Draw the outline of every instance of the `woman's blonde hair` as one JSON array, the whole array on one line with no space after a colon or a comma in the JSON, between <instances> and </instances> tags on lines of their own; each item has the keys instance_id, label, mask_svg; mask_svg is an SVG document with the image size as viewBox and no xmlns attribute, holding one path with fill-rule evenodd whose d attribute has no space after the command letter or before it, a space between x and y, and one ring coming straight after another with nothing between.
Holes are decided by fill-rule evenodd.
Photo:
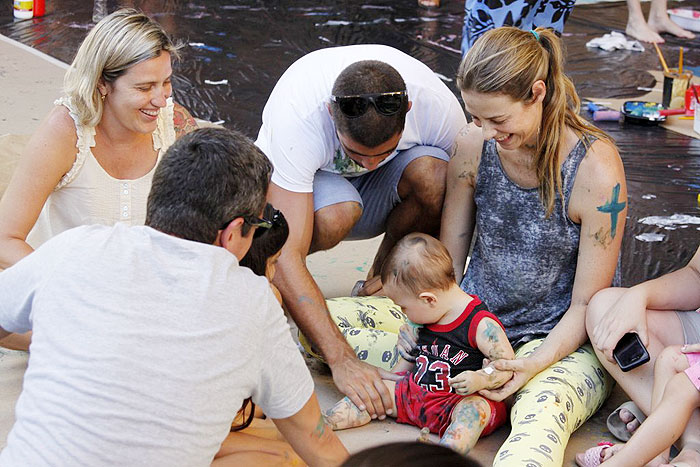
<instances>
[{"instance_id":1,"label":"woman's blonde hair","mask_svg":"<svg viewBox=\"0 0 700 467\"><path fill-rule=\"evenodd\" d=\"M553 210L557 192L563 200L561 175L558 156L560 152L566 127L571 127L589 148L591 143L590 135L613 144L609 136L579 116L580 100L572 82L564 73L563 50L559 39L550 29L538 28L534 31L525 31L512 27L501 27L487 32L477 40L461 62L457 76L457 82L461 91L471 91L481 93L498 93L507 95L515 100L530 103L533 99L532 87L536 80L542 80L546 86L546 94L543 101L542 115L535 152L535 165L539 186L539 193L548 217Z\"/></svg>"},{"instance_id":2,"label":"woman's blonde hair","mask_svg":"<svg viewBox=\"0 0 700 467\"><path fill-rule=\"evenodd\" d=\"M179 47L174 44L159 24L135 9L121 9L102 19L89 33L81 45L74 60L64 78L64 92L71 100L80 122L85 125L94 126L101 120L103 104L98 87L101 78L104 83L112 83L132 66L160 55L163 51L167 51L175 58L179 58L178 51Z\"/></svg>"}]
</instances>

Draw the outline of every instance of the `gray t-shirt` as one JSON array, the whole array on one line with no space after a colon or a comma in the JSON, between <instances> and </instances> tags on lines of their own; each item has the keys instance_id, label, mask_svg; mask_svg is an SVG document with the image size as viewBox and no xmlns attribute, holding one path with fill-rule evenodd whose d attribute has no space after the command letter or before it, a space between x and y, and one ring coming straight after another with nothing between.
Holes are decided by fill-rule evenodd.
<instances>
[{"instance_id":1,"label":"gray t-shirt","mask_svg":"<svg viewBox=\"0 0 700 467\"><path fill-rule=\"evenodd\" d=\"M579 141L561 167L563 200L557 195L553 212L548 219L537 188L528 189L518 186L506 174L500 162L495 140L484 142L481 160L477 175L475 192L477 236L469 265L461 286L468 293L477 295L502 322L509 340L515 345L545 336L559 321L570 305L577 260L580 232L580 226L568 217L569 200L579 165L587 151L587 145Z\"/></svg>"},{"instance_id":2,"label":"gray t-shirt","mask_svg":"<svg viewBox=\"0 0 700 467\"><path fill-rule=\"evenodd\" d=\"M298 412L313 394L313 381L291 336L287 321L265 278L239 266L236 257L221 247L179 239L146 227L128 227L119 223L113 227L97 226L79 227L60 234L14 266L0 273L0 327L11 332L33 331L28 370L16 409L16 420L0 458L1 466L81 465L88 466L127 465L209 466L227 432L243 400L250 396L271 418L285 418Z\"/></svg>"}]
</instances>

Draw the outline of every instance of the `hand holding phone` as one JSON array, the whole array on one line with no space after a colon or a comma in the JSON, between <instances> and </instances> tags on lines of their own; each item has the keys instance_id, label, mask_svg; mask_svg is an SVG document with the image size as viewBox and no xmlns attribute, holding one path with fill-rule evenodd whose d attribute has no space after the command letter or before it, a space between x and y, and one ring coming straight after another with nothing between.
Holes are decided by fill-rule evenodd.
<instances>
[{"instance_id":1,"label":"hand holding phone","mask_svg":"<svg viewBox=\"0 0 700 467\"><path fill-rule=\"evenodd\" d=\"M646 348L641 341L637 333L629 332L622 337L613 351L613 356L618 365L623 372L629 371L649 361L650 357Z\"/></svg>"}]
</instances>

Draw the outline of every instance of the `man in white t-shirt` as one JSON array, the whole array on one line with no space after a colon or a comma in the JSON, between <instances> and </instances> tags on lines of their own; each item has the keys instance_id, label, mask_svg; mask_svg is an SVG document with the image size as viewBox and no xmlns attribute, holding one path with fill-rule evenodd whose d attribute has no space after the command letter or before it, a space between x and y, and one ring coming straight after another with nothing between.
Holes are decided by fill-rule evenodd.
<instances>
[{"instance_id":1,"label":"man in white t-shirt","mask_svg":"<svg viewBox=\"0 0 700 467\"><path fill-rule=\"evenodd\" d=\"M263 111L263 122L256 143L273 162L274 170L267 199L284 213L289 223L290 237L279 260L275 283L281 292L286 306L299 327L321 352L331 367L336 385L359 406L382 418L392 399L375 368L360 362L330 319L321 293L305 265L305 257L312 252L331 248L343 240L369 238L385 233L368 275L370 279L360 293L370 294L380 288L376 279L386 256L397 240L414 231L437 234L444 195L446 166L457 134L466 124L465 116L455 96L427 66L396 49L380 45L357 45L319 50L308 54L291 65L277 83Z\"/></svg>"},{"instance_id":2,"label":"man in white t-shirt","mask_svg":"<svg viewBox=\"0 0 700 467\"><path fill-rule=\"evenodd\" d=\"M310 375L292 339L286 319L265 278L256 276L237 262L247 252L255 232L270 224L260 218L272 165L248 139L230 130L209 128L187 134L170 148L155 172L148 202L146 226L82 226L60 234L0 275L0 333L33 331L29 363L16 409L16 420L0 458L2 466L81 465L87 466L132 465L209 466L244 399L251 397L274 422L301 457L310 464L338 464L348 455L344 447L323 422Z\"/></svg>"}]
</instances>

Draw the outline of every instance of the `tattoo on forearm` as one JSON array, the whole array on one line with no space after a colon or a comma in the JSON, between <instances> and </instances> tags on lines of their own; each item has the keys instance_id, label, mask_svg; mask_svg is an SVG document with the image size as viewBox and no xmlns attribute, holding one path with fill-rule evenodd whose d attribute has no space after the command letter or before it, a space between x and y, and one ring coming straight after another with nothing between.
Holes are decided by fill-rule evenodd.
<instances>
[{"instance_id":1,"label":"tattoo on forearm","mask_svg":"<svg viewBox=\"0 0 700 467\"><path fill-rule=\"evenodd\" d=\"M311 298L304 295L300 295L297 301L298 301L299 304L307 303L313 305L315 304L315 301Z\"/></svg>"},{"instance_id":2,"label":"tattoo on forearm","mask_svg":"<svg viewBox=\"0 0 700 467\"><path fill-rule=\"evenodd\" d=\"M326 425L325 421L323 416L321 415L318 422L316 427L313 432L314 436L320 439L325 433Z\"/></svg>"},{"instance_id":3,"label":"tattoo on forearm","mask_svg":"<svg viewBox=\"0 0 700 467\"><path fill-rule=\"evenodd\" d=\"M604 213L609 213L611 217L611 225L610 234L613 239L616 235L617 223L619 213L625 209L626 204L625 200L621 202L618 200L621 186L619 182L612 190L611 199L606 203L597 207L597 210Z\"/></svg>"}]
</instances>

